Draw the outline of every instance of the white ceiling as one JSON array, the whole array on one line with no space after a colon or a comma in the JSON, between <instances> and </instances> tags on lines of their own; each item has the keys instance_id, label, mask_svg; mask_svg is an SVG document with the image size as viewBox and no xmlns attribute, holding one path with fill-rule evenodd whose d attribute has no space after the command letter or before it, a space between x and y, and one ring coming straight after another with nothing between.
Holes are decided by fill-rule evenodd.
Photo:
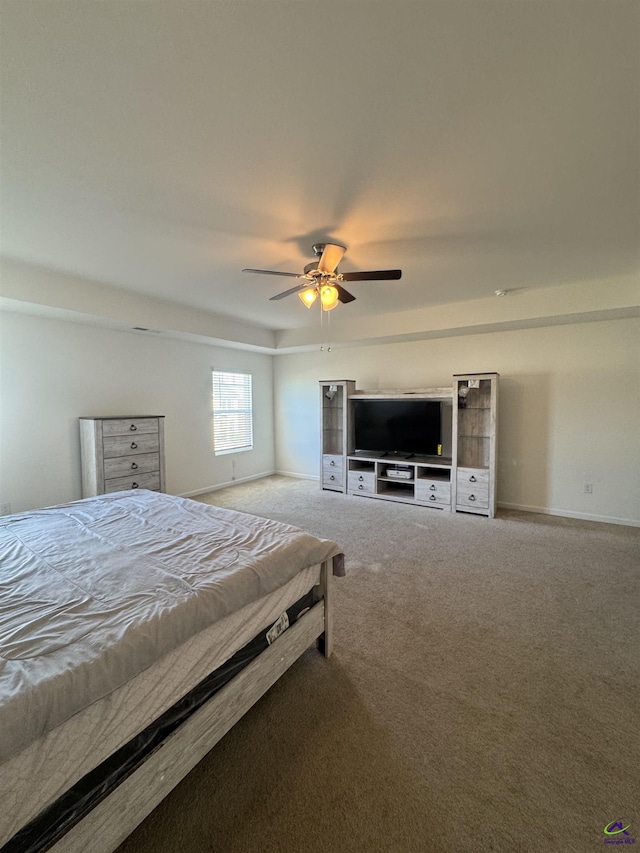
<instances>
[{"instance_id":1,"label":"white ceiling","mask_svg":"<svg viewBox=\"0 0 640 853\"><path fill-rule=\"evenodd\" d=\"M640 5L633 0L379 1L191 1L1 0L1 250L6 257L282 331L319 322L294 296L272 303L269 297L293 285L292 279L242 274L243 266L300 272L312 258L312 243L332 239L349 247L340 270L402 268L400 282L350 284L357 301L337 308L354 320L491 296L498 289L539 289L628 275L639 270Z\"/></svg>"}]
</instances>

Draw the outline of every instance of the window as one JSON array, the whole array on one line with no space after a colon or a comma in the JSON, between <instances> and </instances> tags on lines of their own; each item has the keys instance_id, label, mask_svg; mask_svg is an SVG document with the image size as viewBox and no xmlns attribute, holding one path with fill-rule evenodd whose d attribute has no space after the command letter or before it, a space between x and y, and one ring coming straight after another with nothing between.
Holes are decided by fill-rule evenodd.
<instances>
[{"instance_id":1,"label":"window","mask_svg":"<svg viewBox=\"0 0 640 853\"><path fill-rule=\"evenodd\" d=\"M213 370L213 433L214 453L218 455L243 450L253 449L252 402L252 377L250 373L221 371Z\"/></svg>"}]
</instances>

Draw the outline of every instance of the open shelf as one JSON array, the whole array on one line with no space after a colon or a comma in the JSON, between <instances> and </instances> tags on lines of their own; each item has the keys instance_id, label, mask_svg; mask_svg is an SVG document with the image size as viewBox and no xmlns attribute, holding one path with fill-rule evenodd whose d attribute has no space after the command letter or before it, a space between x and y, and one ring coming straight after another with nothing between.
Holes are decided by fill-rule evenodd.
<instances>
[{"instance_id":1,"label":"open shelf","mask_svg":"<svg viewBox=\"0 0 640 853\"><path fill-rule=\"evenodd\" d=\"M450 482L450 466L445 469L443 468L435 468L432 466L427 467L425 466L420 466L417 471L417 479L438 480L445 482Z\"/></svg>"},{"instance_id":2,"label":"open shelf","mask_svg":"<svg viewBox=\"0 0 640 853\"><path fill-rule=\"evenodd\" d=\"M377 485L377 495L390 497L394 496L403 498L409 500L414 500L414 486L413 481L392 481L388 479L378 478Z\"/></svg>"},{"instance_id":3,"label":"open shelf","mask_svg":"<svg viewBox=\"0 0 640 853\"><path fill-rule=\"evenodd\" d=\"M349 460L349 471L366 471L373 472L375 469L375 461L369 460L361 460L356 458L350 457Z\"/></svg>"}]
</instances>

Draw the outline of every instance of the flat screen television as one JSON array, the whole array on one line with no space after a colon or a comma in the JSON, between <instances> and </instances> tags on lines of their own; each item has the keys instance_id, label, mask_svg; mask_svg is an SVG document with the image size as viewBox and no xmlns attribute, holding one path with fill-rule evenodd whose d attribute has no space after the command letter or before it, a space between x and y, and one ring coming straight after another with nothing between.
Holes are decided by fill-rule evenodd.
<instances>
[{"instance_id":1,"label":"flat screen television","mask_svg":"<svg viewBox=\"0 0 640 853\"><path fill-rule=\"evenodd\" d=\"M442 445L442 402L431 400L353 400L354 435L356 452L367 452L377 455L427 456L438 455L438 445Z\"/></svg>"}]
</instances>

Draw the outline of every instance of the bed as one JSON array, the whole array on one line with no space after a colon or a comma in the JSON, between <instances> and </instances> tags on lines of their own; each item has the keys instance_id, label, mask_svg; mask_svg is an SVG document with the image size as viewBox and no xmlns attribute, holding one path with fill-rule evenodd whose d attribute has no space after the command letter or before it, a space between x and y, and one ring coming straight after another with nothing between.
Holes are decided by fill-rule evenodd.
<instances>
[{"instance_id":1,"label":"bed","mask_svg":"<svg viewBox=\"0 0 640 853\"><path fill-rule=\"evenodd\" d=\"M42 851L113 851L124 839L313 642L329 657L332 643L331 577L345 573L340 547L291 526L165 494L138 490L111 494L0 519L0 849L4 853Z\"/></svg>"}]
</instances>

